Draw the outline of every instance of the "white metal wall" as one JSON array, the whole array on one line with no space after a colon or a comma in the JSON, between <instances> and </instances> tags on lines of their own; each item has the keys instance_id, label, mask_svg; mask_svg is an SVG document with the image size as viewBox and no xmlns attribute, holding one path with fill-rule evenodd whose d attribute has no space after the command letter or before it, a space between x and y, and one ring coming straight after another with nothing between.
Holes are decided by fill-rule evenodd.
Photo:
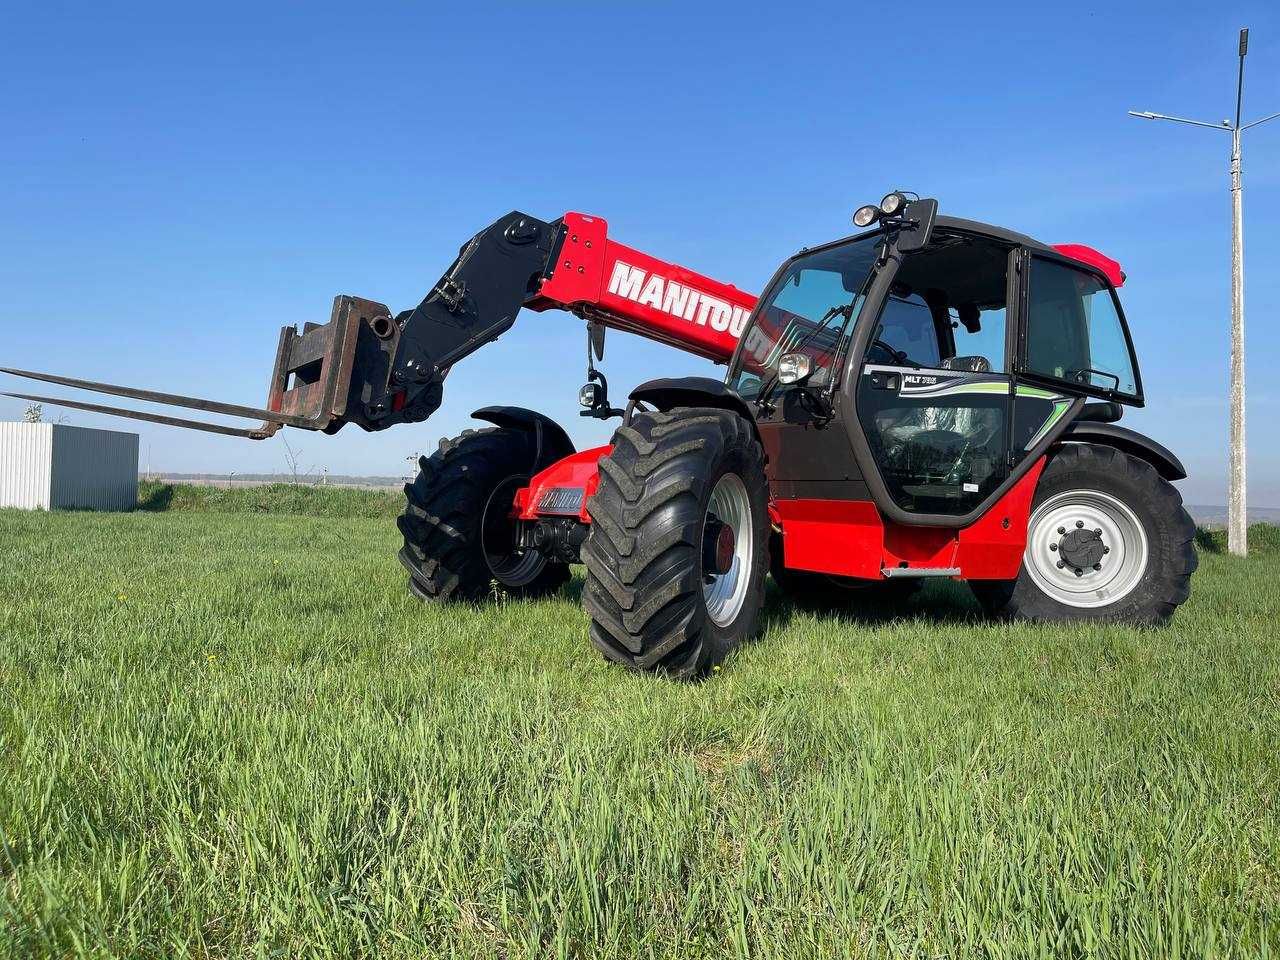
<instances>
[{"instance_id":1,"label":"white metal wall","mask_svg":"<svg viewBox=\"0 0 1280 960\"><path fill-rule=\"evenodd\" d=\"M26 509L50 509L53 423L0 422L0 507L14 507Z\"/></svg>"},{"instance_id":2,"label":"white metal wall","mask_svg":"<svg viewBox=\"0 0 1280 960\"><path fill-rule=\"evenodd\" d=\"M0 422L0 506L33 509L73 508L103 510L131 510L137 505L139 437L135 434L49 423Z\"/></svg>"},{"instance_id":3,"label":"white metal wall","mask_svg":"<svg viewBox=\"0 0 1280 960\"><path fill-rule=\"evenodd\" d=\"M73 508L103 510L132 510L137 503L139 438L137 434L56 424L52 424L53 432L50 508Z\"/></svg>"}]
</instances>

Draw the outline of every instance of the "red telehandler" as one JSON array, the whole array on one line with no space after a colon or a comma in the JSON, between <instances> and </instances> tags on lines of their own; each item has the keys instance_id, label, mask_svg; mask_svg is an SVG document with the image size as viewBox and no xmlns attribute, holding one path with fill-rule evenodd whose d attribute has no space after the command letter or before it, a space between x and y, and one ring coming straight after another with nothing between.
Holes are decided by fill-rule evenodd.
<instances>
[{"instance_id":1,"label":"red telehandler","mask_svg":"<svg viewBox=\"0 0 1280 960\"><path fill-rule=\"evenodd\" d=\"M787 592L831 591L866 585L901 591L936 577L965 580L987 613L1035 620L1163 623L1187 597L1196 561L1192 524L1172 483L1186 475L1178 459L1160 444L1117 424L1124 406L1145 402L1133 343L1115 290L1125 282L1118 263L1083 245L1050 246L1006 229L937 214L937 202L897 190L855 214L856 235L799 252L781 265L760 298L615 242L600 218L571 213L549 223L515 211L475 235L418 307L396 314L377 302L339 295L328 324L283 328L266 407L261 409L11 369L7 373L105 393L263 421L248 429L67 400L10 395L260 440L287 426L333 433L349 422L369 431L426 419L439 407L450 367L509 329L520 309L569 311L587 322L587 383L579 392L584 416L622 419L609 445L577 452L562 426L532 410L494 405L473 413L493 426L444 441L406 490L401 558L414 594L432 602L481 599L496 582L510 594L532 597L559 589L575 561L586 565L585 603L593 642L606 657L635 669L701 676L757 630L767 573ZM622 410L611 405L600 361L606 327L633 332L729 365L726 379L659 379L638 386Z\"/></svg>"}]
</instances>

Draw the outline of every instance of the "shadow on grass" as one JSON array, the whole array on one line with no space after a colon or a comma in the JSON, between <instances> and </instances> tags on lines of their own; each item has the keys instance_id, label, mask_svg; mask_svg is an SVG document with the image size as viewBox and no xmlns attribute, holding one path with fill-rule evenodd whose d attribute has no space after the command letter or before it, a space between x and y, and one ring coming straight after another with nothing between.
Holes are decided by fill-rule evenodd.
<instances>
[{"instance_id":1,"label":"shadow on grass","mask_svg":"<svg viewBox=\"0 0 1280 960\"><path fill-rule=\"evenodd\" d=\"M879 585L850 590L833 585L830 591L796 596L788 595L770 581L763 613L763 625L766 630L785 628L796 614L806 614L828 619L838 624L853 627L875 626L906 619L938 624L977 624L993 622L983 614L965 584L948 581L924 584L908 597Z\"/></svg>"},{"instance_id":2,"label":"shadow on grass","mask_svg":"<svg viewBox=\"0 0 1280 960\"><path fill-rule=\"evenodd\" d=\"M162 512L170 509L174 494L174 487L169 483L156 486L139 499L137 506L138 510L154 512Z\"/></svg>"},{"instance_id":3,"label":"shadow on grass","mask_svg":"<svg viewBox=\"0 0 1280 960\"><path fill-rule=\"evenodd\" d=\"M938 624L984 623L992 621L983 614L965 585L949 581L924 584L910 596L895 595L893 590L877 586L855 589L846 589L833 585L829 591L819 591L801 596L792 596L785 593L769 577L766 581L766 597L762 615L762 628L766 631L785 628L796 614L806 614L830 619L838 624L850 626L872 626L905 619L918 619ZM586 578L579 573L561 588L557 597L580 607Z\"/></svg>"}]
</instances>

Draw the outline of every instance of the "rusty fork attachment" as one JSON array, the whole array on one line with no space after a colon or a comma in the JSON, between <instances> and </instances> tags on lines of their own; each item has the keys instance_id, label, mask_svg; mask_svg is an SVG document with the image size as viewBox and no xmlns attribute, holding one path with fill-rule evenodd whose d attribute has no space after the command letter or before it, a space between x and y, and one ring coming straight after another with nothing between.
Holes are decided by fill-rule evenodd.
<instances>
[{"instance_id":1,"label":"rusty fork attachment","mask_svg":"<svg viewBox=\"0 0 1280 960\"><path fill-rule=\"evenodd\" d=\"M245 428L63 398L46 397L23 393L3 393L15 398L255 440L271 438L283 425L312 430L335 430L344 421L351 398L353 372L357 353L364 353L367 367L377 353L388 355L399 333L387 307L375 302L345 295L336 297L329 324L306 324L301 334L295 326L282 327L265 409L14 368L0 368L0 372L83 390L222 415L261 420L259 427Z\"/></svg>"}]
</instances>

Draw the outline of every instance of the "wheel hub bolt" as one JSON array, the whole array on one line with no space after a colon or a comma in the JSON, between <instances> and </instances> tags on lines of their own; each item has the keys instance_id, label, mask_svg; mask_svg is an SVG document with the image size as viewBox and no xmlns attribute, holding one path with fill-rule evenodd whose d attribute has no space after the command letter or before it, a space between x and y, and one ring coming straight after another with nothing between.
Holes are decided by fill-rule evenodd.
<instances>
[{"instance_id":1,"label":"wheel hub bolt","mask_svg":"<svg viewBox=\"0 0 1280 960\"><path fill-rule=\"evenodd\" d=\"M1049 544L1049 550L1052 552L1056 552L1058 549L1058 545L1053 543Z\"/></svg>"},{"instance_id":2,"label":"wheel hub bolt","mask_svg":"<svg viewBox=\"0 0 1280 960\"><path fill-rule=\"evenodd\" d=\"M1101 563L1095 563L1093 567L1094 571L1099 571L1103 568L1102 567Z\"/></svg>"},{"instance_id":3,"label":"wheel hub bolt","mask_svg":"<svg viewBox=\"0 0 1280 960\"><path fill-rule=\"evenodd\" d=\"M1066 528L1061 526L1058 529L1058 534L1063 535L1066 533Z\"/></svg>"},{"instance_id":4,"label":"wheel hub bolt","mask_svg":"<svg viewBox=\"0 0 1280 960\"><path fill-rule=\"evenodd\" d=\"M1065 567L1065 561L1059 560L1056 564L1057 568L1061 569Z\"/></svg>"},{"instance_id":5,"label":"wheel hub bolt","mask_svg":"<svg viewBox=\"0 0 1280 960\"><path fill-rule=\"evenodd\" d=\"M1095 528L1093 532L1096 536L1100 537L1102 536L1102 532L1101 528Z\"/></svg>"},{"instance_id":6,"label":"wheel hub bolt","mask_svg":"<svg viewBox=\"0 0 1280 960\"><path fill-rule=\"evenodd\" d=\"M1082 577L1083 575L1083 570L1077 568L1076 570L1075 568L1075 573L1076 577Z\"/></svg>"},{"instance_id":7,"label":"wheel hub bolt","mask_svg":"<svg viewBox=\"0 0 1280 960\"><path fill-rule=\"evenodd\" d=\"M1103 552L1104 554L1108 554L1110 552L1110 548L1106 546L1103 547Z\"/></svg>"},{"instance_id":8,"label":"wheel hub bolt","mask_svg":"<svg viewBox=\"0 0 1280 960\"><path fill-rule=\"evenodd\" d=\"M1075 525L1078 529L1084 527L1084 522L1080 520L1078 520Z\"/></svg>"}]
</instances>

